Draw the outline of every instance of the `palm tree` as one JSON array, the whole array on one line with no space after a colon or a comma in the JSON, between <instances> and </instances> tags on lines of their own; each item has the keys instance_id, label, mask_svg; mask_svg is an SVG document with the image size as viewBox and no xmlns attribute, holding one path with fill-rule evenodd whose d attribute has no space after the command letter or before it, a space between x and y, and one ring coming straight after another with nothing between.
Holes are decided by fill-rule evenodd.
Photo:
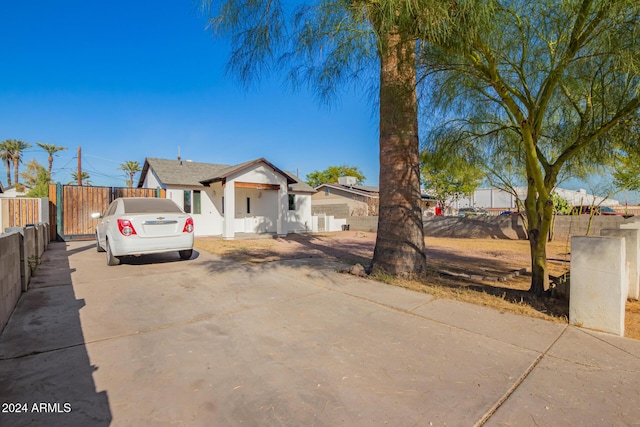
<instances>
[{"instance_id":1,"label":"palm tree","mask_svg":"<svg viewBox=\"0 0 640 427\"><path fill-rule=\"evenodd\" d=\"M48 170L49 178L51 178L52 170L53 158L53 154L59 151L66 150L67 148L65 147L57 146L53 144L49 144L38 142L36 144L48 153Z\"/></svg>"},{"instance_id":2,"label":"palm tree","mask_svg":"<svg viewBox=\"0 0 640 427\"><path fill-rule=\"evenodd\" d=\"M12 187L11 172L11 166L13 155L11 149L10 144L12 140L4 140L0 145L0 159L5 163L7 176L7 187Z\"/></svg>"},{"instance_id":3,"label":"palm tree","mask_svg":"<svg viewBox=\"0 0 640 427\"><path fill-rule=\"evenodd\" d=\"M87 172L83 171L82 173L81 171L81 179L84 185L85 185L89 186L91 183L89 174ZM77 185L78 183L78 173L76 172L71 173L72 179L67 185Z\"/></svg>"},{"instance_id":4,"label":"palm tree","mask_svg":"<svg viewBox=\"0 0 640 427\"><path fill-rule=\"evenodd\" d=\"M19 183L19 164L21 161L21 152L31 147L29 143L19 140L7 140L9 147L8 147L12 154L11 156L13 161L14 183L17 184Z\"/></svg>"},{"instance_id":5,"label":"palm tree","mask_svg":"<svg viewBox=\"0 0 640 427\"><path fill-rule=\"evenodd\" d=\"M133 183L133 178L135 174L141 170L139 162L135 161L127 161L121 165L118 169L124 171L129 176L128 183L128 187L132 189Z\"/></svg>"}]
</instances>

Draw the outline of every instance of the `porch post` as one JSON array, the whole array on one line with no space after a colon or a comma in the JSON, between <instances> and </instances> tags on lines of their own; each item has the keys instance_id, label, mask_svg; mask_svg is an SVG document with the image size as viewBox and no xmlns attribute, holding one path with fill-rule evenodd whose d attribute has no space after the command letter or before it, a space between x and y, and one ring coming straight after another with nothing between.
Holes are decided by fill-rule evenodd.
<instances>
[{"instance_id":1,"label":"porch post","mask_svg":"<svg viewBox=\"0 0 640 427\"><path fill-rule=\"evenodd\" d=\"M285 179L284 185L280 185L280 189L278 191L278 210L276 226L277 226L277 234L279 237L283 237L287 235L286 225L286 221L284 215L286 211L286 207L288 205L287 183Z\"/></svg>"},{"instance_id":2,"label":"porch post","mask_svg":"<svg viewBox=\"0 0 640 427\"><path fill-rule=\"evenodd\" d=\"M235 185L233 181L223 184L224 205L223 236L224 239L233 239L235 235Z\"/></svg>"}]
</instances>

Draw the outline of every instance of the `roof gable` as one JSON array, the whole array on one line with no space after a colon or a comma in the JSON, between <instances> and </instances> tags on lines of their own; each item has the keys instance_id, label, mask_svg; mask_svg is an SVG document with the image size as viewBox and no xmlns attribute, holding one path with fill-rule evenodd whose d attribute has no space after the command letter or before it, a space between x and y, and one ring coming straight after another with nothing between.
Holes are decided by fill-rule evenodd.
<instances>
[{"instance_id":1,"label":"roof gable","mask_svg":"<svg viewBox=\"0 0 640 427\"><path fill-rule=\"evenodd\" d=\"M203 163L199 162L172 160L155 158L146 158L137 186L140 188L143 186L148 173L151 169L162 185L199 186L207 186L214 182L222 181L234 174L242 171L258 164L263 163L270 167L277 173L286 178L288 185L304 187L292 175L278 168L264 158L257 159L235 165ZM308 191L313 192L315 191L309 186ZM304 189L299 190L300 191L307 191Z\"/></svg>"},{"instance_id":2,"label":"roof gable","mask_svg":"<svg viewBox=\"0 0 640 427\"><path fill-rule=\"evenodd\" d=\"M219 170L216 174L212 175L207 179L201 180L200 183L204 185L208 185L214 182L222 181L232 175L240 172L253 166L263 163L272 168L277 173L286 178L288 184L293 184L298 182L296 180L264 158L260 158L232 166Z\"/></svg>"}]
</instances>

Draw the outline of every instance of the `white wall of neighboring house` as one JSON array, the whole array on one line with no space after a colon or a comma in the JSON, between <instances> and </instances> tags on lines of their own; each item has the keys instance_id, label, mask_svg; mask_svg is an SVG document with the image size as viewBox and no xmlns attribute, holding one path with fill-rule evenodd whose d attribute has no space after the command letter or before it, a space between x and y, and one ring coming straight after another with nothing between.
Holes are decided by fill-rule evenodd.
<instances>
[{"instance_id":1,"label":"white wall of neighboring house","mask_svg":"<svg viewBox=\"0 0 640 427\"><path fill-rule=\"evenodd\" d=\"M493 188L482 188L476 190L472 196L460 198L456 201L451 201L450 206L455 209L459 209L465 207L512 209L516 209L516 199L514 195L499 189ZM584 189L576 190L569 190L558 188L554 191L567 200L569 204L573 206L582 205L589 205L616 206L620 204L619 200L611 199L607 199L589 194ZM515 189L522 201L526 196L526 187L518 187Z\"/></svg>"},{"instance_id":2,"label":"white wall of neighboring house","mask_svg":"<svg viewBox=\"0 0 640 427\"><path fill-rule=\"evenodd\" d=\"M23 197L27 194L28 190L27 190L20 192L15 189L15 187L14 187L7 189L5 188L3 193L0 193L0 198L10 198Z\"/></svg>"},{"instance_id":3,"label":"white wall of neighboring house","mask_svg":"<svg viewBox=\"0 0 640 427\"><path fill-rule=\"evenodd\" d=\"M618 200L610 198L605 199L601 197L588 194L586 190L582 189L578 190L567 190L558 188L556 191L559 195L568 201L570 205L574 206L583 205L617 206L621 204Z\"/></svg>"}]
</instances>

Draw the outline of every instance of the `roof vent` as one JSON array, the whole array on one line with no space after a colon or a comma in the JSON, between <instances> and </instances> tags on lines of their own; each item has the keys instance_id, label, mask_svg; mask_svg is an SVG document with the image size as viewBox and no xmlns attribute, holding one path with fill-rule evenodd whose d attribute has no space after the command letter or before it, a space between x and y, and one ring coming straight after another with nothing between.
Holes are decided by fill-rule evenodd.
<instances>
[{"instance_id":1,"label":"roof vent","mask_svg":"<svg viewBox=\"0 0 640 427\"><path fill-rule=\"evenodd\" d=\"M357 184L357 178L352 176L347 176L343 177L339 177L337 182L341 185L348 186L352 186Z\"/></svg>"}]
</instances>

